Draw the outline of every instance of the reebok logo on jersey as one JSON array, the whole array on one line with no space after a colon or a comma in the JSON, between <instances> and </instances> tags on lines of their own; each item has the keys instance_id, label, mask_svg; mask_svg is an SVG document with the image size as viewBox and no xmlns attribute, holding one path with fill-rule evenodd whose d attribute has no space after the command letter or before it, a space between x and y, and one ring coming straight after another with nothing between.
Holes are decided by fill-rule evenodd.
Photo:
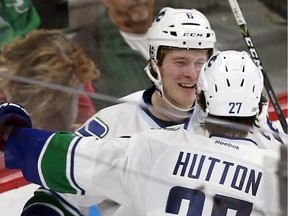
<instances>
[{"instance_id":1,"label":"reebok logo on jersey","mask_svg":"<svg viewBox=\"0 0 288 216\"><path fill-rule=\"evenodd\" d=\"M216 140L215 143L216 144L222 145L234 148L235 149L239 150L239 146L237 145L232 144L227 142L219 141L221 140Z\"/></svg>"}]
</instances>

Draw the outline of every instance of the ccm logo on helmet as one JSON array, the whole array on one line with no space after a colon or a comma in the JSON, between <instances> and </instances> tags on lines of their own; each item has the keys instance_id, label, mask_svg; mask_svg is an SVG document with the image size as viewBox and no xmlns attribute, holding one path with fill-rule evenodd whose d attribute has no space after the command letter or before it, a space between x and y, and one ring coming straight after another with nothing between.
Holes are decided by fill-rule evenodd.
<instances>
[{"instance_id":1,"label":"ccm logo on helmet","mask_svg":"<svg viewBox=\"0 0 288 216\"><path fill-rule=\"evenodd\" d=\"M202 37L203 35L204 34L196 33L184 33L183 36L186 37Z\"/></svg>"}]
</instances>

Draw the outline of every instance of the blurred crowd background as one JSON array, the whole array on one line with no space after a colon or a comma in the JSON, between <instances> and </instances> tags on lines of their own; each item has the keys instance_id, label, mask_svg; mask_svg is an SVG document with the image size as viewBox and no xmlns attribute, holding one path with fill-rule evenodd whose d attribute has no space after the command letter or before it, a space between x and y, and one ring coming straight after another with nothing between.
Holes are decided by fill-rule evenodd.
<instances>
[{"instance_id":1,"label":"blurred crowd background","mask_svg":"<svg viewBox=\"0 0 288 216\"><path fill-rule=\"evenodd\" d=\"M248 25L248 29L266 72L273 86L276 93L287 91L287 0L237 0ZM40 20L39 28L52 29L63 29L67 35L73 37L74 34L82 28L90 24L102 14L105 10L102 0L31 0L32 3L39 16ZM196 8L206 15L216 33L217 39L216 47L221 50L226 49L230 49L247 50L245 43L231 11L227 0L193 0L189 1L179 0L156 0L154 12L156 14L162 7L169 6L177 8ZM3 38L3 30L0 25L0 30ZM7 2L7 0L1 0L0 3ZM35 20L35 26L39 20Z\"/></svg>"},{"instance_id":2,"label":"blurred crowd background","mask_svg":"<svg viewBox=\"0 0 288 216\"><path fill-rule=\"evenodd\" d=\"M287 91L287 0L237 0L241 9L248 26L248 29L266 72L273 86L276 93ZM38 12L41 19L41 28L60 28L65 30L71 36L80 29L92 22L106 10L101 0L31 0ZM206 15L210 21L212 28L216 31L217 41L216 47L220 49L242 49L247 50L246 46L239 29L234 18L227 0L159 0L155 0L155 15L162 7L169 6L177 8L194 8L198 9Z\"/></svg>"}]
</instances>

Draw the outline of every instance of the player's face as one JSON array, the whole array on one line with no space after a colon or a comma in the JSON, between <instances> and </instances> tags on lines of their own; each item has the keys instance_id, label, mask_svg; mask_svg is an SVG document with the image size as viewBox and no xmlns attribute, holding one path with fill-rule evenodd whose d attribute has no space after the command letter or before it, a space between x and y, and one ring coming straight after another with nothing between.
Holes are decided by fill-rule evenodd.
<instances>
[{"instance_id":1,"label":"player's face","mask_svg":"<svg viewBox=\"0 0 288 216\"><path fill-rule=\"evenodd\" d=\"M132 33L145 33L148 29L152 23L153 15L154 4L154 0L103 0L103 4L104 3L108 11L110 18L121 30Z\"/></svg>"},{"instance_id":2,"label":"player's face","mask_svg":"<svg viewBox=\"0 0 288 216\"><path fill-rule=\"evenodd\" d=\"M196 83L197 83L202 65L207 61L207 51L203 50L194 50L176 49L168 52L164 58L162 66L159 67L162 79L163 85L163 89L165 97L173 104L178 107L184 109L191 108L196 98Z\"/></svg>"}]
</instances>

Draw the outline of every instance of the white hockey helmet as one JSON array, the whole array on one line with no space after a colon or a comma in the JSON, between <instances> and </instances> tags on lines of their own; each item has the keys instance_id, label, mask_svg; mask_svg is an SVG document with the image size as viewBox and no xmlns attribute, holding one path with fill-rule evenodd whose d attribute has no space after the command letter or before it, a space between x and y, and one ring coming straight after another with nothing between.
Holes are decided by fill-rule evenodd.
<instances>
[{"instance_id":1,"label":"white hockey helmet","mask_svg":"<svg viewBox=\"0 0 288 216\"><path fill-rule=\"evenodd\" d=\"M213 49L216 41L215 32L211 29L210 24L206 17L202 13L195 9L177 9L166 7L161 9L147 33L147 37L149 45L149 53L151 59L157 60L157 56L160 45L161 46L180 48L191 49Z\"/></svg>"},{"instance_id":2,"label":"white hockey helmet","mask_svg":"<svg viewBox=\"0 0 288 216\"><path fill-rule=\"evenodd\" d=\"M204 93L208 113L217 116L224 116L245 117L257 115L259 111L259 104L263 87L263 76L259 67L257 67L247 52L241 52L229 50L221 52L219 51L210 57L209 61L203 65L197 85L197 93L203 91Z\"/></svg>"}]
</instances>

